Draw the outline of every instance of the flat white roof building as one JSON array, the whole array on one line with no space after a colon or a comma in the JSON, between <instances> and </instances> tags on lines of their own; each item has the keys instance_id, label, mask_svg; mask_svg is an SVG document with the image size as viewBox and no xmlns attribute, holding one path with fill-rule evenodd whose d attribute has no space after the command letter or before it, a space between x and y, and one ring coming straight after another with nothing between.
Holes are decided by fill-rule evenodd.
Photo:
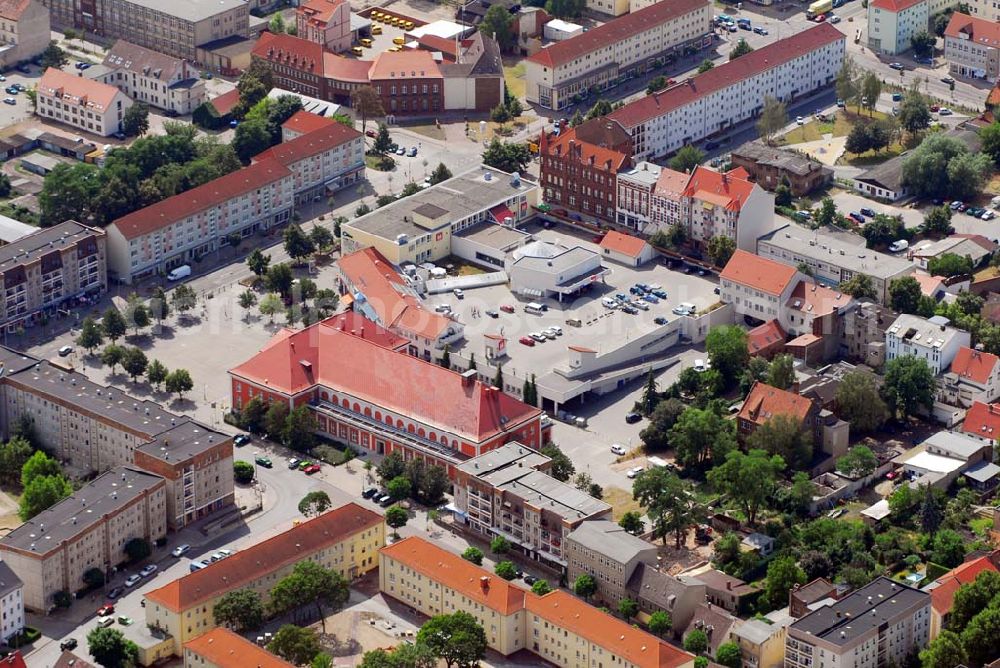
<instances>
[{"instance_id":1,"label":"flat white roof building","mask_svg":"<svg viewBox=\"0 0 1000 668\"><path fill-rule=\"evenodd\" d=\"M936 316L928 320L912 314L901 314L885 332L887 361L909 355L925 360L935 376L940 374L949 368L959 349L970 345L971 337L969 332L950 327L946 318Z\"/></svg>"}]
</instances>

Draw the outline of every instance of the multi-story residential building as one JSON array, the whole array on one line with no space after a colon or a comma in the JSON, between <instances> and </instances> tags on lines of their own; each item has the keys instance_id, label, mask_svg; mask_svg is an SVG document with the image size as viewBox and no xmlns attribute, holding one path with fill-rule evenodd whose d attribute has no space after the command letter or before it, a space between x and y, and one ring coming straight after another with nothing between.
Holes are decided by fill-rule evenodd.
<instances>
[{"instance_id":1,"label":"multi-story residential building","mask_svg":"<svg viewBox=\"0 0 1000 668\"><path fill-rule=\"evenodd\" d=\"M720 301L734 305L736 315L752 318L759 321L778 320L795 287L804 277L797 269L753 254L742 250L737 250L730 259L720 274Z\"/></svg>"},{"instance_id":2,"label":"multi-story residential building","mask_svg":"<svg viewBox=\"0 0 1000 668\"><path fill-rule=\"evenodd\" d=\"M792 150L769 146L759 140L753 140L730 152L733 168L742 168L747 171L751 179L765 189L773 192L779 185L787 184L794 196L799 197L806 195L833 179L833 171L818 161Z\"/></svg>"},{"instance_id":3,"label":"multi-story residential building","mask_svg":"<svg viewBox=\"0 0 1000 668\"><path fill-rule=\"evenodd\" d=\"M676 637L678 632L688 626L700 605L706 601L707 593L707 586L697 579L676 577L659 568L658 564L649 564L643 561L637 564L626 584L626 595L638 603L640 621L648 621L649 616L658 611L668 612L671 616Z\"/></svg>"},{"instance_id":4,"label":"multi-story residential building","mask_svg":"<svg viewBox=\"0 0 1000 668\"><path fill-rule=\"evenodd\" d=\"M134 468L118 467L103 473L74 494L37 515L0 539L0 557L24 583L23 603L26 608L45 614L53 605L53 595L58 591L73 592L86 586L82 575L94 567L109 575L112 569L128 559L123 547L133 538L143 538L151 543L167 534L166 485L160 476Z\"/></svg>"},{"instance_id":5,"label":"multi-story residential building","mask_svg":"<svg viewBox=\"0 0 1000 668\"><path fill-rule=\"evenodd\" d=\"M376 57L368 74L369 81L381 98L383 108L388 115L403 114L435 114L445 110L445 92L444 77L432 53L422 50L409 50L405 52L383 52Z\"/></svg>"},{"instance_id":6,"label":"multi-story residential building","mask_svg":"<svg viewBox=\"0 0 1000 668\"><path fill-rule=\"evenodd\" d=\"M647 160L673 152L685 145L722 132L760 113L766 95L787 102L831 85L841 67L845 50L846 36L832 25L822 23L791 36L772 43L749 54L687 79L662 91L643 97L612 112L608 117L620 123L632 135L635 160ZM651 39L651 44L670 43L666 37L657 42ZM652 11L666 4L662 2L644 11ZM529 58L527 73L532 70Z\"/></svg>"},{"instance_id":7,"label":"multi-story residential building","mask_svg":"<svg viewBox=\"0 0 1000 668\"><path fill-rule=\"evenodd\" d=\"M455 318L426 309L414 290L389 262L374 248L366 248L342 257L337 263L340 294L351 294L353 310L374 323L408 340L407 353L432 361L440 360L446 347L459 341L464 337L464 325Z\"/></svg>"},{"instance_id":8,"label":"multi-story residential building","mask_svg":"<svg viewBox=\"0 0 1000 668\"><path fill-rule=\"evenodd\" d=\"M968 409L962 422L961 429L962 433L975 437L983 441L992 442L1000 438L1000 404L989 404L975 400Z\"/></svg>"},{"instance_id":9,"label":"multi-story residential building","mask_svg":"<svg viewBox=\"0 0 1000 668\"><path fill-rule=\"evenodd\" d=\"M272 587L301 561L310 560L335 571L349 580L361 577L378 566L378 551L385 543L385 524L381 515L352 502L303 522L277 535L236 552L228 557L145 593L146 624L170 633L175 654L181 657L188 642L217 627L212 612L215 603L226 593L240 589L254 590L267 600Z\"/></svg>"},{"instance_id":10,"label":"multi-story residential building","mask_svg":"<svg viewBox=\"0 0 1000 668\"><path fill-rule=\"evenodd\" d=\"M256 668L294 668L294 665L272 654L257 644L225 628L218 627L184 644L183 652L184 668L245 668L250 665Z\"/></svg>"},{"instance_id":11,"label":"multi-story residential building","mask_svg":"<svg viewBox=\"0 0 1000 668\"><path fill-rule=\"evenodd\" d=\"M867 36L869 48L874 52L889 55L899 54L911 49L911 37L922 31L926 31L931 18L937 14L958 4L957 0L873 0L868 6L867 23L868 29Z\"/></svg>"},{"instance_id":12,"label":"multi-story residential building","mask_svg":"<svg viewBox=\"0 0 1000 668\"><path fill-rule=\"evenodd\" d=\"M543 131L539 140L540 178L546 203L576 211L605 222L614 222L616 214L617 175L630 167L631 138L619 125L596 119L606 130L599 144L578 136L578 128L570 128L564 122L558 134Z\"/></svg>"},{"instance_id":13,"label":"multi-story residential building","mask_svg":"<svg viewBox=\"0 0 1000 668\"><path fill-rule=\"evenodd\" d=\"M889 303L889 286L893 280L915 273L915 266L903 258L871 250L852 242L837 234L809 230L794 224L788 224L759 238L757 244L757 255L794 267L804 264L812 270L812 279L835 289L858 273L871 277L878 303Z\"/></svg>"},{"instance_id":14,"label":"multi-story residential building","mask_svg":"<svg viewBox=\"0 0 1000 668\"><path fill-rule=\"evenodd\" d=\"M938 400L953 405L969 408L976 402L992 403L1000 397L1000 357L977 349L962 347L957 352L951 363L950 368L939 380L938 389Z\"/></svg>"},{"instance_id":15,"label":"multi-story residential building","mask_svg":"<svg viewBox=\"0 0 1000 668\"><path fill-rule=\"evenodd\" d=\"M766 621L758 619L751 619L734 626L730 632L730 638L739 646L742 659L742 665L748 668L783 668L787 627L791 620L787 618L779 622Z\"/></svg>"},{"instance_id":16,"label":"multi-story residential building","mask_svg":"<svg viewBox=\"0 0 1000 668\"><path fill-rule=\"evenodd\" d=\"M190 114L206 100L205 83L198 70L186 60L160 53L121 39L114 44L105 57L102 68L98 68L100 81L115 87L135 102L141 102L176 115Z\"/></svg>"},{"instance_id":17,"label":"multi-story residential building","mask_svg":"<svg viewBox=\"0 0 1000 668\"><path fill-rule=\"evenodd\" d=\"M587 520L611 519L611 506L549 475L550 459L540 454L534 449L516 442L509 443L460 464L454 468L454 503L458 520L469 530L490 539L496 536L506 537L518 552L555 568L566 569L568 565L565 545L568 535Z\"/></svg>"},{"instance_id":18,"label":"multi-story residential building","mask_svg":"<svg viewBox=\"0 0 1000 668\"><path fill-rule=\"evenodd\" d=\"M974 17L958 12L954 12L944 34L944 56L949 65L949 70L952 75L973 78L984 78L994 82L1000 75L1000 25L995 20Z\"/></svg>"},{"instance_id":19,"label":"multi-story residential building","mask_svg":"<svg viewBox=\"0 0 1000 668\"><path fill-rule=\"evenodd\" d=\"M35 111L40 116L68 124L80 130L102 136L109 136L120 132L124 113L132 104L132 100L118 89L112 86L78 76L50 67L43 74L36 87L37 99Z\"/></svg>"},{"instance_id":20,"label":"multi-story residential building","mask_svg":"<svg viewBox=\"0 0 1000 668\"><path fill-rule=\"evenodd\" d=\"M3 298L0 304L0 325L12 331L18 327L32 324L40 318L55 315L58 309L86 303L99 298L107 289L106 252L106 236L103 230L85 226L74 221L67 221L52 227L41 229L0 248L0 280L3 286Z\"/></svg>"},{"instance_id":21,"label":"multi-story residential building","mask_svg":"<svg viewBox=\"0 0 1000 668\"><path fill-rule=\"evenodd\" d=\"M971 333L947 326L947 319L936 317L929 319L910 314L901 314L886 331L886 360L890 361L899 357L910 355L925 360L935 376L944 372L952 363L961 348L970 346Z\"/></svg>"},{"instance_id":22,"label":"multi-story residential building","mask_svg":"<svg viewBox=\"0 0 1000 668\"><path fill-rule=\"evenodd\" d=\"M656 566L658 549L655 545L629 533L610 520L590 520L582 523L565 538L564 549L565 560L568 564L567 581L574 582L579 575L588 574L593 577L597 586L596 596L614 610L620 600L627 597L626 587L640 562Z\"/></svg>"},{"instance_id":23,"label":"multi-story residential building","mask_svg":"<svg viewBox=\"0 0 1000 668\"><path fill-rule=\"evenodd\" d=\"M0 639L6 642L12 637L21 633L25 626L25 609L23 593L24 586L22 581L7 563L0 561Z\"/></svg>"},{"instance_id":24,"label":"multi-story residential building","mask_svg":"<svg viewBox=\"0 0 1000 668\"><path fill-rule=\"evenodd\" d=\"M601 89L649 69L661 58L707 47L712 43L711 8L705 0L680 0L676 2L660 2L592 29L585 33L544 47L525 61L525 95L528 102L552 109L561 109L572 103L574 96L596 87Z\"/></svg>"},{"instance_id":25,"label":"multi-story residential building","mask_svg":"<svg viewBox=\"0 0 1000 668\"><path fill-rule=\"evenodd\" d=\"M217 40L234 37L249 37L249 3L239 0L218 0L209 3L193 0L40 0L50 9L52 25L61 28L71 27L112 40L124 39L157 52L188 60L195 63L199 62L198 47Z\"/></svg>"},{"instance_id":26,"label":"multi-story residential building","mask_svg":"<svg viewBox=\"0 0 1000 668\"><path fill-rule=\"evenodd\" d=\"M351 25L351 4L345 0L309 0L296 8L296 21L297 35L309 41L314 42L335 53L345 51L351 47L353 36Z\"/></svg>"},{"instance_id":27,"label":"multi-story residential building","mask_svg":"<svg viewBox=\"0 0 1000 668\"><path fill-rule=\"evenodd\" d=\"M709 564L702 564L676 574L678 578L685 582L697 581L704 584L707 605L720 607L734 614L741 614L749 609L761 592L756 586L717 570Z\"/></svg>"},{"instance_id":28,"label":"multi-story residential building","mask_svg":"<svg viewBox=\"0 0 1000 668\"><path fill-rule=\"evenodd\" d=\"M1000 5L994 0L971 0L973 2L965 3L968 8L970 15L990 21L1000 21Z\"/></svg>"},{"instance_id":29,"label":"multi-story residential building","mask_svg":"<svg viewBox=\"0 0 1000 668\"><path fill-rule=\"evenodd\" d=\"M626 226L641 233L647 233L651 220L652 200L657 183L664 168L653 163L642 161L633 167L618 173L617 182L616 222L620 225Z\"/></svg>"},{"instance_id":30,"label":"multi-story residential building","mask_svg":"<svg viewBox=\"0 0 1000 668\"><path fill-rule=\"evenodd\" d=\"M364 178L365 171L364 154L365 147L364 136L360 131L338 122L322 126L314 131L285 141L262 152L253 158L253 163L265 163L273 161L292 171L295 204L312 201L347 187Z\"/></svg>"},{"instance_id":31,"label":"multi-story residential building","mask_svg":"<svg viewBox=\"0 0 1000 668\"><path fill-rule=\"evenodd\" d=\"M289 403L289 408L307 404L314 412L320 434L383 455L398 450L407 460L416 458L448 468L514 440L537 450L546 441L549 425L543 424L543 412L483 383L474 372L461 374L407 354L409 342L355 313L346 313L317 323L291 334L279 334L256 355L230 371L233 409L238 411L254 397ZM385 379L373 384L372 378Z\"/></svg>"},{"instance_id":32,"label":"multi-story residential building","mask_svg":"<svg viewBox=\"0 0 1000 668\"><path fill-rule=\"evenodd\" d=\"M890 665L901 665L909 654L926 646L929 641L930 594L884 578L880 577L831 605L822 607L796 621L788 627L785 645L785 668L815 668L823 664L840 668L884 667Z\"/></svg>"},{"instance_id":33,"label":"multi-story residential building","mask_svg":"<svg viewBox=\"0 0 1000 668\"><path fill-rule=\"evenodd\" d=\"M515 227L534 214L530 208L538 202L539 188L534 184L487 166L480 166L341 225L342 253L347 254L366 247L374 247L393 265L399 266L405 263L419 264L439 260L455 252L453 242L460 233L484 223L493 222Z\"/></svg>"},{"instance_id":34,"label":"multi-story residential building","mask_svg":"<svg viewBox=\"0 0 1000 668\"><path fill-rule=\"evenodd\" d=\"M287 142L301 136L324 128L339 121L329 116L322 116L302 108L294 114L282 124L282 142Z\"/></svg>"},{"instance_id":35,"label":"multi-story residential building","mask_svg":"<svg viewBox=\"0 0 1000 668\"><path fill-rule=\"evenodd\" d=\"M10 67L39 55L48 47L51 38L49 12L39 0L3 0L0 4L0 66Z\"/></svg>"},{"instance_id":36,"label":"multi-story residential building","mask_svg":"<svg viewBox=\"0 0 1000 668\"><path fill-rule=\"evenodd\" d=\"M755 382L737 415L737 432L740 439L745 441L758 428L776 416L783 416L794 419L805 432L813 433L819 426L819 406L809 399L794 392L777 388L762 382Z\"/></svg>"},{"instance_id":37,"label":"multi-story residential building","mask_svg":"<svg viewBox=\"0 0 1000 668\"><path fill-rule=\"evenodd\" d=\"M525 590L419 537L408 537L379 551L379 586L382 593L413 607L422 614L432 616L462 610L474 616L483 627L489 647L505 656L525 650L560 668L588 665L619 665L634 668L692 668L694 657L561 590L553 590L542 597Z\"/></svg>"},{"instance_id":38,"label":"multi-story residential building","mask_svg":"<svg viewBox=\"0 0 1000 668\"><path fill-rule=\"evenodd\" d=\"M106 228L109 241L109 269L115 279L127 283L183 265L216 250L229 234L239 234L243 237L289 222L293 208L295 176L291 170L274 160L259 162L119 218Z\"/></svg>"},{"instance_id":39,"label":"multi-story residential building","mask_svg":"<svg viewBox=\"0 0 1000 668\"><path fill-rule=\"evenodd\" d=\"M980 573L987 572L1000 573L1000 551L994 550L990 554L969 560L942 575L924 588L924 592L930 592L931 602L931 618L929 636L929 640L933 641L947 626L954 603L954 599L957 592L961 587L975 582Z\"/></svg>"},{"instance_id":40,"label":"multi-story residential building","mask_svg":"<svg viewBox=\"0 0 1000 668\"><path fill-rule=\"evenodd\" d=\"M12 425L25 416L30 417L36 437L45 448L81 475L104 471L121 465L141 467L166 479L167 525L174 530L233 503L232 458L232 438L185 417L171 413L155 402L134 398L119 389L94 383L80 372L6 348L0 348L0 361L5 371L0 386L0 423L4 436L9 435Z\"/></svg>"}]
</instances>

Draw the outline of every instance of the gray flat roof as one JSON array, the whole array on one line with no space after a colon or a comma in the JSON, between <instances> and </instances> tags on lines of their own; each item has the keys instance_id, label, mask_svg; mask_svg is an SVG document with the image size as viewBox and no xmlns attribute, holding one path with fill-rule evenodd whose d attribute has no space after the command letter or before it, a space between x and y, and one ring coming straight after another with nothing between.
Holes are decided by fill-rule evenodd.
<instances>
[{"instance_id":1,"label":"gray flat roof","mask_svg":"<svg viewBox=\"0 0 1000 668\"><path fill-rule=\"evenodd\" d=\"M780 249L832 265L885 280L912 269L913 265L906 260L865 248L863 239L858 246L851 244L833 235L819 231L812 231L791 223L759 238L758 244L765 243Z\"/></svg>"},{"instance_id":2,"label":"gray flat roof","mask_svg":"<svg viewBox=\"0 0 1000 668\"><path fill-rule=\"evenodd\" d=\"M195 22L210 18L238 7L248 5L242 0L214 0L207 2L200 0L127 0L132 4L182 19Z\"/></svg>"},{"instance_id":3,"label":"gray flat roof","mask_svg":"<svg viewBox=\"0 0 1000 668\"><path fill-rule=\"evenodd\" d=\"M989 462L981 461L966 471L964 475L974 481L984 483L989 481L1000 474L1000 466Z\"/></svg>"},{"instance_id":4,"label":"gray flat roof","mask_svg":"<svg viewBox=\"0 0 1000 668\"><path fill-rule=\"evenodd\" d=\"M545 473L531 469L518 469L523 474L511 480L506 471L480 477L485 481L504 491L522 498L528 503L541 507L568 520L578 520L611 510L611 506L605 502L594 498L584 492ZM498 477L505 479L498 484L493 480Z\"/></svg>"},{"instance_id":5,"label":"gray flat roof","mask_svg":"<svg viewBox=\"0 0 1000 668\"><path fill-rule=\"evenodd\" d=\"M349 233L352 228L394 241L400 233L413 237L425 234L432 230L414 223L414 213L423 206L430 205L445 212L435 223L433 229L437 229L503 203L507 200L535 189L536 185L520 179L517 186L512 185L512 175L483 165L375 210L342 226Z\"/></svg>"},{"instance_id":6,"label":"gray flat roof","mask_svg":"<svg viewBox=\"0 0 1000 668\"><path fill-rule=\"evenodd\" d=\"M525 268L551 274L559 274L571 267L591 258L599 257L598 253L579 246L574 246L561 253L547 257L542 257L530 255L524 255L512 262L512 268ZM574 276L566 279L563 283L571 282L578 277Z\"/></svg>"},{"instance_id":7,"label":"gray flat roof","mask_svg":"<svg viewBox=\"0 0 1000 668\"><path fill-rule=\"evenodd\" d=\"M0 546L44 555L59 547L62 543L83 533L112 513L138 498L164 481L160 476L130 467L116 467L99 476L72 495L39 514L12 531L0 541Z\"/></svg>"},{"instance_id":8,"label":"gray flat roof","mask_svg":"<svg viewBox=\"0 0 1000 668\"><path fill-rule=\"evenodd\" d=\"M655 554L657 548L652 544L627 532L616 523L608 520L592 520L582 523L568 535L567 539L571 539L587 549L604 556L617 563L627 563L641 554L651 550Z\"/></svg>"},{"instance_id":9,"label":"gray flat roof","mask_svg":"<svg viewBox=\"0 0 1000 668\"><path fill-rule=\"evenodd\" d=\"M488 221L463 231L458 235L494 249L505 252L510 249L517 246L530 237L529 234L515 228Z\"/></svg>"},{"instance_id":10,"label":"gray flat roof","mask_svg":"<svg viewBox=\"0 0 1000 668\"><path fill-rule=\"evenodd\" d=\"M189 419L184 420L177 425L161 433L149 443L136 449L166 462L185 461L194 457L209 448L229 438L230 437Z\"/></svg>"},{"instance_id":11,"label":"gray flat roof","mask_svg":"<svg viewBox=\"0 0 1000 668\"><path fill-rule=\"evenodd\" d=\"M901 314L886 330L886 334L893 334L902 339L909 339L922 346L941 348L954 337L960 335L960 330L948 326L944 326L913 314ZM951 439L945 436L938 435L949 434L953 432L939 432L926 440L931 441L936 437L940 438L933 444L953 442L959 442L961 438ZM954 435L962 438L961 434ZM939 447L946 447L944 444Z\"/></svg>"},{"instance_id":12,"label":"gray flat roof","mask_svg":"<svg viewBox=\"0 0 1000 668\"><path fill-rule=\"evenodd\" d=\"M14 267L35 262L45 255L57 250L61 251L89 237L95 238L104 235L103 231L88 227L74 221L67 221L51 227L38 229L34 232L0 248L0 273L8 271ZM92 250L96 252L96 245Z\"/></svg>"},{"instance_id":13,"label":"gray flat roof","mask_svg":"<svg viewBox=\"0 0 1000 668\"><path fill-rule=\"evenodd\" d=\"M468 460L459 465L457 469L468 474L480 477L506 469L510 470L511 475L515 476L526 468L534 469L548 462L549 458L526 446L516 442L511 442ZM512 466L518 463L522 466Z\"/></svg>"},{"instance_id":14,"label":"gray flat roof","mask_svg":"<svg viewBox=\"0 0 1000 668\"><path fill-rule=\"evenodd\" d=\"M832 605L820 608L800 619L790 626L794 630L820 638L834 645L847 645L873 631L904 611L913 611L924 605L930 605L930 594L893 581L885 577L880 577Z\"/></svg>"},{"instance_id":15,"label":"gray flat roof","mask_svg":"<svg viewBox=\"0 0 1000 668\"><path fill-rule=\"evenodd\" d=\"M967 459L982 450L987 444L972 436L961 432L941 431L929 436L923 443L938 448L954 454L957 458Z\"/></svg>"}]
</instances>

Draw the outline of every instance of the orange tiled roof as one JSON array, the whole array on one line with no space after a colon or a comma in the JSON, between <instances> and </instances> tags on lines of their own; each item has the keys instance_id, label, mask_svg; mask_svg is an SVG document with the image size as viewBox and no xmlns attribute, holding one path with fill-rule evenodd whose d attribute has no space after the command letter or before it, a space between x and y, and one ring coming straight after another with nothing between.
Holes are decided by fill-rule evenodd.
<instances>
[{"instance_id":1,"label":"orange tiled roof","mask_svg":"<svg viewBox=\"0 0 1000 668\"><path fill-rule=\"evenodd\" d=\"M754 184L738 176L732 172L721 173L698 165L693 172L684 192L686 196L715 203L733 211L739 211L753 190Z\"/></svg>"},{"instance_id":2,"label":"orange tiled roof","mask_svg":"<svg viewBox=\"0 0 1000 668\"><path fill-rule=\"evenodd\" d=\"M798 271L794 268L753 254L742 250L736 250L720 274L721 279L749 287L771 295L780 296L795 277Z\"/></svg>"},{"instance_id":3,"label":"orange tiled roof","mask_svg":"<svg viewBox=\"0 0 1000 668\"><path fill-rule=\"evenodd\" d=\"M337 122L333 119L318 115L302 109L298 111L291 117L282 124L282 128L305 135L306 134L326 127Z\"/></svg>"},{"instance_id":4,"label":"orange tiled roof","mask_svg":"<svg viewBox=\"0 0 1000 668\"><path fill-rule=\"evenodd\" d=\"M298 562L322 549L340 542L355 534L380 525L383 521L383 516L352 502L293 527L286 531L238 552L203 569L190 573L146 594L145 598L178 613L211 600L227 592L244 587L266 575Z\"/></svg>"},{"instance_id":5,"label":"orange tiled roof","mask_svg":"<svg viewBox=\"0 0 1000 668\"><path fill-rule=\"evenodd\" d=\"M325 27L329 22L337 8L342 4L344 0L311 0L299 6L297 13L306 16L310 22L316 23Z\"/></svg>"},{"instance_id":6,"label":"orange tiled roof","mask_svg":"<svg viewBox=\"0 0 1000 668\"><path fill-rule=\"evenodd\" d=\"M212 105L220 116L224 116L230 113L239 101L240 97L239 90L235 88L230 91L216 97L211 100Z\"/></svg>"},{"instance_id":7,"label":"orange tiled roof","mask_svg":"<svg viewBox=\"0 0 1000 668\"><path fill-rule=\"evenodd\" d=\"M981 384L986 383L992 373L1000 361L1000 357L991 353L980 351L967 347L960 348L952 362L950 371L960 376Z\"/></svg>"},{"instance_id":8,"label":"orange tiled roof","mask_svg":"<svg viewBox=\"0 0 1000 668\"><path fill-rule=\"evenodd\" d=\"M293 664L287 662L230 630L219 627L203 634L184 644L185 649L218 668L247 668L251 666L255 668L294 668Z\"/></svg>"},{"instance_id":9,"label":"orange tiled roof","mask_svg":"<svg viewBox=\"0 0 1000 668\"><path fill-rule=\"evenodd\" d=\"M1000 404L989 404L975 400L968 411L962 424L962 432L982 438L995 439L1000 437Z\"/></svg>"},{"instance_id":10,"label":"orange tiled roof","mask_svg":"<svg viewBox=\"0 0 1000 668\"><path fill-rule=\"evenodd\" d=\"M646 241L640 238L614 231L610 231L605 234L600 244L601 248L613 251L635 258L640 256L647 245Z\"/></svg>"},{"instance_id":11,"label":"orange tiled roof","mask_svg":"<svg viewBox=\"0 0 1000 668\"><path fill-rule=\"evenodd\" d=\"M29 6L29 0L0 0L0 17L12 21L18 21L23 13Z\"/></svg>"},{"instance_id":12,"label":"orange tiled roof","mask_svg":"<svg viewBox=\"0 0 1000 668\"><path fill-rule=\"evenodd\" d=\"M543 132L540 145L540 151L548 155L568 156L572 145L572 149L578 152L577 157L580 164L590 163L594 167L606 170L615 174L628 164L630 157L619 151L579 139L575 127L561 131L559 136L549 135Z\"/></svg>"},{"instance_id":13,"label":"orange tiled roof","mask_svg":"<svg viewBox=\"0 0 1000 668\"><path fill-rule=\"evenodd\" d=\"M661 172L654 189L656 195L663 197L679 198L684 192L691 177L690 174L666 168L661 170Z\"/></svg>"},{"instance_id":14,"label":"orange tiled roof","mask_svg":"<svg viewBox=\"0 0 1000 668\"><path fill-rule=\"evenodd\" d=\"M301 160L329 151L361 137L361 132L338 122L334 122L319 128L314 131L278 144L263 151L253 158L253 163L264 162L272 159L278 163L287 167Z\"/></svg>"},{"instance_id":15,"label":"orange tiled roof","mask_svg":"<svg viewBox=\"0 0 1000 668\"><path fill-rule=\"evenodd\" d=\"M955 594L962 585L971 583L984 571L999 572L991 557L996 560L998 552L994 552L992 555L984 556L964 563L941 576L935 581L940 584L931 591L931 604L935 611L942 615L948 614L952 608Z\"/></svg>"},{"instance_id":16,"label":"orange tiled roof","mask_svg":"<svg viewBox=\"0 0 1000 668\"><path fill-rule=\"evenodd\" d=\"M995 49L1000 47L1000 23L991 21L961 13L953 13L944 33L945 39L949 38L965 40Z\"/></svg>"},{"instance_id":17,"label":"orange tiled roof","mask_svg":"<svg viewBox=\"0 0 1000 668\"><path fill-rule=\"evenodd\" d=\"M793 290L786 305L789 309L803 312L813 316L820 316L832 313L850 303L852 298L848 295L817 284L811 281L800 280Z\"/></svg>"},{"instance_id":18,"label":"orange tiled roof","mask_svg":"<svg viewBox=\"0 0 1000 668\"><path fill-rule=\"evenodd\" d=\"M873 0L870 6L896 13L902 11L920 3L923 0Z\"/></svg>"},{"instance_id":19,"label":"orange tiled roof","mask_svg":"<svg viewBox=\"0 0 1000 668\"><path fill-rule=\"evenodd\" d=\"M786 339L786 334L777 320L773 319L757 327L752 329L747 333L748 341L748 349L751 355L757 354L761 351L780 341L782 342Z\"/></svg>"},{"instance_id":20,"label":"orange tiled roof","mask_svg":"<svg viewBox=\"0 0 1000 668\"><path fill-rule=\"evenodd\" d=\"M113 86L72 74L50 67L43 74L37 85L37 90L45 95L54 96L59 98L66 102L95 110L104 113L110 110L115 98L121 92Z\"/></svg>"},{"instance_id":21,"label":"orange tiled roof","mask_svg":"<svg viewBox=\"0 0 1000 668\"><path fill-rule=\"evenodd\" d=\"M399 81L404 83L409 79L443 78L440 70L431 53L427 51L412 50L401 52L383 52L376 57L369 71L369 78L373 81L380 80Z\"/></svg>"},{"instance_id":22,"label":"orange tiled roof","mask_svg":"<svg viewBox=\"0 0 1000 668\"><path fill-rule=\"evenodd\" d=\"M759 425L778 415L786 415L798 418L800 421L804 421L812 407L812 401L796 393L779 389L761 382L756 382L752 388L739 413L739 418L750 421Z\"/></svg>"}]
</instances>

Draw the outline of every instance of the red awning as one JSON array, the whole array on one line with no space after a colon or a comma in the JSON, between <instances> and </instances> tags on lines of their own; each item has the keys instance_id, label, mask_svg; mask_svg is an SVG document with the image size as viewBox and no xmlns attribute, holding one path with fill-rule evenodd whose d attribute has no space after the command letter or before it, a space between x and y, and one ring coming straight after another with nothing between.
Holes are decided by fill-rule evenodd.
<instances>
[{"instance_id":1,"label":"red awning","mask_svg":"<svg viewBox=\"0 0 1000 668\"><path fill-rule=\"evenodd\" d=\"M506 205L499 205L489 210L492 216L497 223L503 224L508 217L512 223L516 219L514 214Z\"/></svg>"}]
</instances>

